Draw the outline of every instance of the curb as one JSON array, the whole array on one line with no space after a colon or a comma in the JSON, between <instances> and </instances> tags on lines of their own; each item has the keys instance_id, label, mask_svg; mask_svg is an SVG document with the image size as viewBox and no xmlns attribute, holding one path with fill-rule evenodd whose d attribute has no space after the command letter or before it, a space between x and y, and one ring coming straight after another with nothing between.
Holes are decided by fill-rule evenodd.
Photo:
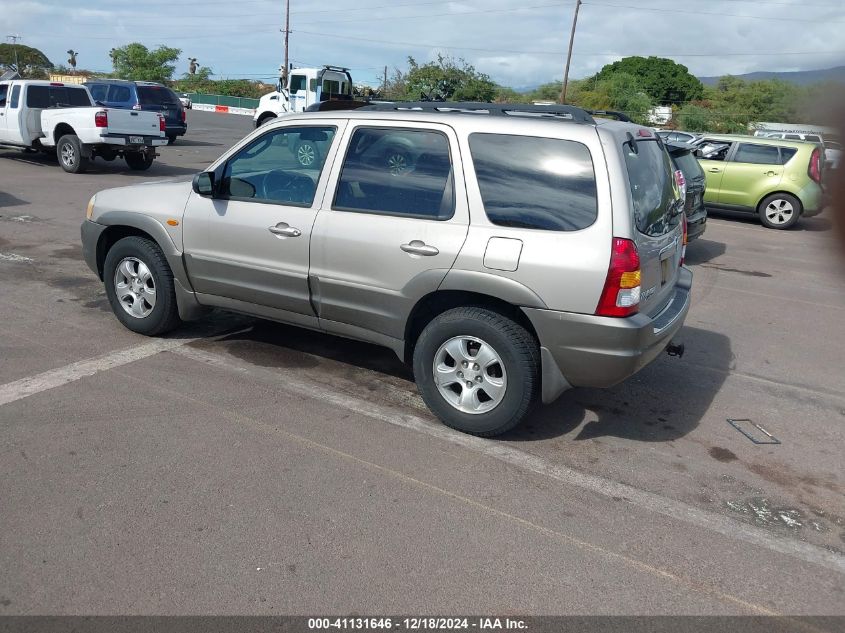
<instances>
[{"instance_id":1,"label":"curb","mask_svg":"<svg viewBox=\"0 0 845 633\"><path fill-rule=\"evenodd\" d=\"M253 116L255 112L255 109L248 108L232 107L223 105L205 104L194 103L191 108L195 110L213 112L223 114L231 114L249 116Z\"/></svg>"}]
</instances>

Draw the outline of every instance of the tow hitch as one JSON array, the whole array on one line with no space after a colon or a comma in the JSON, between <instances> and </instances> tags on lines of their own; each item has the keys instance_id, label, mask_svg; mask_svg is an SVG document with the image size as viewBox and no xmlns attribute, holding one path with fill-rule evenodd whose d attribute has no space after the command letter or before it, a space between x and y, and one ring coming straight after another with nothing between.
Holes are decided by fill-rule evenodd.
<instances>
[{"instance_id":1,"label":"tow hitch","mask_svg":"<svg viewBox=\"0 0 845 633\"><path fill-rule=\"evenodd\" d=\"M680 358L684 355L685 347L683 343L677 344L670 342L666 349L667 355Z\"/></svg>"}]
</instances>

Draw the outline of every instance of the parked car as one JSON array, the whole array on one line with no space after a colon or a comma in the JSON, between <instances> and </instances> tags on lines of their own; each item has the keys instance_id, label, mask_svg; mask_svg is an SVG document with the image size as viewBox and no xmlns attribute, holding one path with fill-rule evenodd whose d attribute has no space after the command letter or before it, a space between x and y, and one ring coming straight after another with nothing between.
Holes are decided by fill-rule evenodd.
<instances>
[{"instance_id":1,"label":"parked car","mask_svg":"<svg viewBox=\"0 0 845 633\"><path fill-rule=\"evenodd\" d=\"M85 171L90 160L98 157L108 161L122 156L132 170L146 170L152 165L156 156L155 147L166 144L164 120L158 113L134 112L95 106L90 94L84 86L37 80L0 80L0 145L39 151L57 156L60 165L65 172L78 173Z\"/></svg>"},{"instance_id":2,"label":"parked car","mask_svg":"<svg viewBox=\"0 0 845 633\"><path fill-rule=\"evenodd\" d=\"M706 180L704 172L696 157L696 149L692 144L676 142L667 142L666 146L675 167L683 173L685 184L685 211L687 222L688 241L695 239L704 233L706 226L707 214L704 202L704 195L706 188Z\"/></svg>"},{"instance_id":3,"label":"parked car","mask_svg":"<svg viewBox=\"0 0 845 633\"><path fill-rule=\"evenodd\" d=\"M166 125L166 136L169 144L173 144L178 136L182 136L187 132L186 112L179 98L173 90L161 84L150 82L107 79L90 79L83 84L89 89L95 101L108 107L157 112L163 115Z\"/></svg>"},{"instance_id":4,"label":"parked car","mask_svg":"<svg viewBox=\"0 0 845 633\"><path fill-rule=\"evenodd\" d=\"M179 100L185 109L192 109L192 100L188 93L180 93L179 96Z\"/></svg>"},{"instance_id":5,"label":"parked car","mask_svg":"<svg viewBox=\"0 0 845 633\"><path fill-rule=\"evenodd\" d=\"M794 226L801 218L820 214L824 207L824 196L822 188L822 146L808 142L736 135L706 135L693 143L701 152L700 162L706 177L706 189L704 200L708 207L753 213L757 214L765 227L776 229L784 229Z\"/></svg>"},{"instance_id":6,"label":"parked car","mask_svg":"<svg viewBox=\"0 0 845 633\"><path fill-rule=\"evenodd\" d=\"M700 137L701 135L689 132L670 130L659 130L655 133L665 141L671 142L690 143Z\"/></svg>"},{"instance_id":7,"label":"parked car","mask_svg":"<svg viewBox=\"0 0 845 633\"><path fill-rule=\"evenodd\" d=\"M595 119L577 107L431 103L374 105L351 111L291 114L259 127L189 182L171 182L100 191L91 199L82 229L83 256L104 284L114 314L128 329L148 335L160 335L214 306L388 346L411 365L424 401L445 424L469 433L492 437L518 425L537 401L550 402L571 386L609 387L633 374L666 350L681 327L690 305L691 274L683 265L683 205L669 154L649 129L628 123ZM399 141L412 146L412 163L402 170L375 158L373 147L399 147ZM325 145L314 165L304 168L289 148L305 136Z\"/></svg>"}]
</instances>

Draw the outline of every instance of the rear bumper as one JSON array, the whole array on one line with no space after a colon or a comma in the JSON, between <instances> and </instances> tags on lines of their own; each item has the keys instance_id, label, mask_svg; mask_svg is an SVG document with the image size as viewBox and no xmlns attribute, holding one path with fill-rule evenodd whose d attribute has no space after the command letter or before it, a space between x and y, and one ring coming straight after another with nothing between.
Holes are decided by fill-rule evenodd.
<instances>
[{"instance_id":1,"label":"rear bumper","mask_svg":"<svg viewBox=\"0 0 845 633\"><path fill-rule=\"evenodd\" d=\"M805 217L811 217L820 214L829 202L829 198L818 183L812 182L800 190L797 195L802 204L803 211L802 215Z\"/></svg>"},{"instance_id":2,"label":"rear bumper","mask_svg":"<svg viewBox=\"0 0 845 633\"><path fill-rule=\"evenodd\" d=\"M187 128L187 124L174 124L166 123L166 136L182 136L186 134Z\"/></svg>"},{"instance_id":3,"label":"rear bumper","mask_svg":"<svg viewBox=\"0 0 845 633\"><path fill-rule=\"evenodd\" d=\"M140 147L147 146L151 147L154 146L166 145L167 141L166 138L143 135L136 135L144 139L143 144L130 143L130 137L134 137L134 135L111 133L100 135L100 142L104 144L124 146Z\"/></svg>"},{"instance_id":4,"label":"rear bumper","mask_svg":"<svg viewBox=\"0 0 845 633\"><path fill-rule=\"evenodd\" d=\"M706 218L706 211L702 216L693 220L693 219L688 220L687 231L687 239L690 241L699 237L705 232L707 217Z\"/></svg>"},{"instance_id":5,"label":"rear bumper","mask_svg":"<svg viewBox=\"0 0 845 633\"><path fill-rule=\"evenodd\" d=\"M543 364L543 403L553 402L568 386L599 387L610 387L628 378L656 358L667 346L682 326L689 309L692 272L682 266L672 298L664 309L652 318L642 313L626 318L614 318L530 308L523 308L538 334Z\"/></svg>"}]
</instances>

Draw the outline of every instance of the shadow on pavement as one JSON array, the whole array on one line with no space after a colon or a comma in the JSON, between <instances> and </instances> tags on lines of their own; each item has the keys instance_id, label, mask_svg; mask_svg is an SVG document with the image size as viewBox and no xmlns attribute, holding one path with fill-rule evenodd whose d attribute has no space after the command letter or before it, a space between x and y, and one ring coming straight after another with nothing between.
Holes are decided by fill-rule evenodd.
<instances>
[{"instance_id":1,"label":"shadow on pavement","mask_svg":"<svg viewBox=\"0 0 845 633\"><path fill-rule=\"evenodd\" d=\"M538 409L526 423L499 439L513 441L532 441L556 437L575 431L586 419L590 418L573 439L580 440L609 436L644 442L663 442L675 440L688 434L696 428L724 383L734 359L730 341L726 336L698 328L684 327L676 338L686 345L684 358L671 358L664 354L637 374L617 386L607 389L593 389L577 388L563 394L557 402Z\"/></svg>"},{"instance_id":2,"label":"shadow on pavement","mask_svg":"<svg viewBox=\"0 0 845 633\"><path fill-rule=\"evenodd\" d=\"M6 192L0 191L0 208L5 207L18 206L31 204L27 201L19 198Z\"/></svg>"},{"instance_id":3,"label":"shadow on pavement","mask_svg":"<svg viewBox=\"0 0 845 633\"><path fill-rule=\"evenodd\" d=\"M589 419L574 439L580 440L606 436L614 436L642 442L665 442L683 437L696 428L724 383L734 360L729 339L723 335L697 328L685 327L677 338L686 344L686 353L682 359L671 358L664 354L636 375L610 389L577 388L565 393L552 405L539 407L520 427L500 438L509 441L536 441L571 433ZM228 353L248 363L269 368L313 368L323 365L323 360L337 361L349 367L324 366L327 372L336 372L348 380L356 380L355 368L381 373L393 385L416 392L411 369L399 360L392 351L378 346L272 322L256 320L252 329L222 338L215 345L223 345Z\"/></svg>"},{"instance_id":4,"label":"shadow on pavement","mask_svg":"<svg viewBox=\"0 0 845 633\"><path fill-rule=\"evenodd\" d=\"M106 161L100 158L96 158L90 161L87 170L83 173L94 175L100 174L117 173L143 178L150 177L158 178L171 176L192 175L196 173L201 169L174 166L161 162L161 158L156 159L153 165L146 171L132 171L121 158L116 158L112 161ZM8 152L0 152L0 159L4 159L52 169L61 170L54 155L49 155L38 152L25 152L12 150Z\"/></svg>"},{"instance_id":5,"label":"shadow on pavement","mask_svg":"<svg viewBox=\"0 0 845 633\"><path fill-rule=\"evenodd\" d=\"M708 217L713 217L745 224L758 226L762 229L764 228L761 223L757 214L731 211L723 209L717 209L707 208ZM812 217L803 217L792 227L785 231L823 231L830 230L832 224L830 220L826 218L818 216ZM764 229L773 232L778 232L778 229Z\"/></svg>"},{"instance_id":6,"label":"shadow on pavement","mask_svg":"<svg viewBox=\"0 0 845 633\"><path fill-rule=\"evenodd\" d=\"M721 242L712 241L705 238L698 238L688 244L685 259L687 265L705 263L717 258L726 253L726 245Z\"/></svg>"}]
</instances>

